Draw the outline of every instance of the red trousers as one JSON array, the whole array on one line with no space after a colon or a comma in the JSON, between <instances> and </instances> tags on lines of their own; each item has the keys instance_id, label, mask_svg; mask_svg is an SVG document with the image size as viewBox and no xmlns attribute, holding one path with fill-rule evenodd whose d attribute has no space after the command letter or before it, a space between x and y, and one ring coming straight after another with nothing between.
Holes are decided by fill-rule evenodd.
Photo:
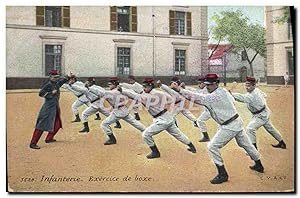
<instances>
[{"instance_id":1,"label":"red trousers","mask_svg":"<svg viewBox=\"0 0 300 198\"><path fill-rule=\"evenodd\" d=\"M54 131L52 132L48 132L48 134L45 140L48 141L53 139L56 134L59 130L61 127L62 129L62 123L60 117L60 110L58 109L57 111L55 120L54 125ZM31 140L31 144L37 144L39 140L42 135L43 131L38 129L35 129L33 133L32 139Z\"/></svg>"}]
</instances>

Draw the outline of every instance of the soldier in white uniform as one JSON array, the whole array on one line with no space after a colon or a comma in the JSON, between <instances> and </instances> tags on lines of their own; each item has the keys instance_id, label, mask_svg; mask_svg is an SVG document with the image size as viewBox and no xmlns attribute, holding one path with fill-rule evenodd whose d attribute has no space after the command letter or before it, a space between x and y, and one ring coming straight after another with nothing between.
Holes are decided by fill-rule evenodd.
<instances>
[{"instance_id":1,"label":"soldier in white uniform","mask_svg":"<svg viewBox=\"0 0 300 198\"><path fill-rule=\"evenodd\" d=\"M193 92L183 89L178 90L183 96L190 100L194 100L196 104L204 105L210 113L212 118L219 124L219 128L215 135L212 139L208 144L208 149L218 170L218 175L210 181L213 184L219 184L228 181L228 175L226 170L224 166L224 163L219 150L227 144L231 140L235 138L237 143L240 147L244 148L251 158L251 159L255 161L255 165L251 166L250 165L250 169L263 173L264 172L264 168L261 163L260 158L260 154L251 143L249 139L245 133L243 129L243 124L242 120L239 116L234 105L234 99L228 91L223 88L218 88L219 80L217 74L207 74L205 82L209 94L201 94Z\"/></svg>"},{"instance_id":2,"label":"soldier in white uniform","mask_svg":"<svg viewBox=\"0 0 300 198\"><path fill-rule=\"evenodd\" d=\"M77 99L72 105L72 110L75 116L75 120L71 121L74 122L80 122L81 120L79 114L79 107L83 105L90 106L90 101L82 91L76 90L73 87L72 89L72 85L76 87L79 86L79 87L83 87L86 85L82 82L77 80L76 76L72 74L70 77L70 80L66 83L62 85L62 88L66 89L73 93L77 98ZM96 117L95 120L99 120L101 119L99 113L96 113Z\"/></svg>"},{"instance_id":3,"label":"soldier in white uniform","mask_svg":"<svg viewBox=\"0 0 300 198\"><path fill-rule=\"evenodd\" d=\"M123 95L117 90L117 86L119 85L119 79L116 77L112 77L108 83L108 85L110 89L110 91L102 91L100 98L104 97L113 108L113 109L109 116L102 122L101 127L106 135L107 135L109 139L103 144L106 145L116 144L117 142L110 125L120 119L123 119L141 132L145 130L145 126L131 115L130 116L128 108L125 106L126 100L128 98Z\"/></svg>"},{"instance_id":4,"label":"soldier in white uniform","mask_svg":"<svg viewBox=\"0 0 300 198\"><path fill-rule=\"evenodd\" d=\"M180 113L183 115L191 121L192 121L195 127L198 127L196 122L196 118L191 112L189 109L185 108L185 98L178 93L178 92L173 89L169 88L167 85L161 84L161 80L157 81L157 82L161 89L171 95L174 100L174 106L172 109L172 113L174 116L176 126L178 127L176 120L176 116ZM174 76L171 80L170 84L171 83L176 83L178 87L181 83L182 84L178 76Z\"/></svg>"},{"instance_id":5,"label":"soldier in white uniform","mask_svg":"<svg viewBox=\"0 0 300 198\"><path fill-rule=\"evenodd\" d=\"M209 142L210 140L209 136L207 132L207 128L205 122L211 118L210 114L207 108L205 107L203 107L203 111L199 117L197 119L197 124L201 131L203 135L202 139L199 140L199 142ZM204 83L205 79L205 77L202 77L202 76L198 78L198 85L199 89L197 91L199 92L197 93L208 94L207 87L206 89L206 84Z\"/></svg>"},{"instance_id":6,"label":"soldier in white uniform","mask_svg":"<svg viewBox=\"0 0 300 198\"><path fill-rule=\"evenodd\" d=\"M247 107L252 114L252 118L250 122L246 128L246 132L251 141L253 145L257 148L256 137L256 132L262 125L266 130L266 131L274 137L279 143L275 145L272 145L273 147L278 148L286 149L286 145L281 135L278 131L272 124L269 118L270 116L270 111L265 100L266 94L256 87L256 79L253 77L246 77L246 81L245 85L247 92L246 94L234 93L232 93L233 97L238 101L247 104Z\"/></svg>"},{"instance_id":7,"label":"soldier in white uniform","mask_svg":"<svg viewBox=\"0 0 300 198\"><path fill-rule=\"evenodd\" d=\"M171 96L174 101L173 102L174 105L173 106L172 105L170 110L174 117L175 121L175 124L178 128L178 122L177 124L176 116L180 113L190 120L196 128L197 126L198 128L196 121L196 117L192 114L190 110L185 107L187 106L185 98L178 93L175 89L172 89L168 86L164 84L161 84L161 81L159 80L158 79L157 83L159 87ZM176 76L172 78L170 83L176 83L178 87L179 86L182 85L180 79Z\"/></svg>"},{"instance_id":8,"label":"soldier in white uniform","mask_svg":"<svg viewBox=\"0 0 300 198\"><path fill-rule=\"evenodd\" d=\"M202 133L202 138L198 141L201 142L209 142L210 140L209 136L207 132L207 128L205 122L211 118L210 114L206 107L203 107L203 111L199 117L197 118L196 123L197 127L199 127L199 128ZM198 85L199 89L197 89L190 87L186 87L184 83L181 83L180 86L181 87L188 90L199 93L206 94L208 93L206 86L205 82L204 84L205 78L206 77L200 76L198 78Z\"/></svg>"},{"instance_id":9,"label":"soldier in white uniform","mask_svg":"<svg viewBox=\"0 0 300 198\"><path fill-rule=\"evenodd\" d=\"M143 83L144 88L144 92L142 94L138 94L132 91L120 88L120 91L125 95L132 99L139 100L153 117L153 124L146 128L143 133L143 137L145 142L151 149L151 153L146 156L149 159L158 158L160 157L160 153L154 141L153 136L160 133L161 131L165 130L179 141L188 146L188 151L193 152L191 153L196 153L196 149L190 140L176 127L174 117L171 113L167 111L166 106L168 103L173 101L170 96L163 92L152 89L154 88L153 78L146 78Z\"/></svg>"},{"instance_id":10,"label":"soldier in white uniform","mask_svg":"<svg viewBox=\"0 0 300 198\"><path fill-rule=\"evenodd\" d=\"M134 91L139 94L141 94L143 91L143 86L137 82L135 81L135 77L131 75L128 78L128 82L130 83L120 83L120 86L124 88L133 90ZM135 119L138 120L140 120L140 117L138 112L139 108L139 104L138 101L135 101L135 105L133 106L133 110L135 115Z\"/></svg>"},{"instance_id":11,"label":"soldier in white uniform","mask_svg":"<svg viewBox=\"0 0 300 198\"><path fill-rule=\"evenodd\" d=\"M104 107L103 100L101 102L101 98L98 95L99 92L106 91L102 87L95 85L95 81L94 78L90 77L86 82L85 87L73 87L73 89L83 92L90 101L90 105L82 112L82 119L83 125L84 127L78 132L83 133L89 133L88 117L93 114L97 112L99 112L103 114L108 117L110 115L110 111L106 108ZM115 129L116 128L121 128L119 121L116 121Z\"/></svg>"}]
</instances>

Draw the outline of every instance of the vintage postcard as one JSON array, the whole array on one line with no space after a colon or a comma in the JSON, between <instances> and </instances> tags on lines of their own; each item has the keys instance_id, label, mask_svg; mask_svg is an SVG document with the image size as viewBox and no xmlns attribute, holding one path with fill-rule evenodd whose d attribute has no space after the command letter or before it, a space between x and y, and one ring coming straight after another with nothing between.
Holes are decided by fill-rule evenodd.
<instances>
[{"instance_id":1,"label":"vintage postcard","mask_svg":"<svg viewBox=\"0 0 300 198\"><path fill-rule=\"evenodd\" d=\"M294 59L295 41L295 7L283 6L159 6L111 5L79 6L65 5L61 6L45 5L24 6L6 5L6 115L7 193L63 192L120 193L128 192L193 193L269 192L296 193L295 124L295 63Z\"/></svg>"}]
</instances>

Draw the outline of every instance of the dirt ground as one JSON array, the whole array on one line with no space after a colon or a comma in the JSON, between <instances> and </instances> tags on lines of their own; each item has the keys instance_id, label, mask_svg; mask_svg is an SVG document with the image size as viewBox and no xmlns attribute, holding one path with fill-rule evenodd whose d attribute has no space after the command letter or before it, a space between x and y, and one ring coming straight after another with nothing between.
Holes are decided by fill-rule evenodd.
<instances>
[{"instance_id":1,"label":"dirt ground","mask_svg":"<svg viewBox=\"0 0 300 198\"><path fill-rule=\"evenodd\" d=\"M7 174L10 191L19 192L263 192L294 191L294 154L295 150L294 143L294 110L294 86L285 87L260 85L260 88L268 94L267 102L272 112L271 119L273 123L283 136L287 144L287 150L275 149L270 145L277 142L262 128L258 130L258 145L265 168L265 174L255 173L248 168L254 163L233 140L221 150L229 176L229 181L220 185L213 185L208 181L216 175L216 169L207 151L207 143L199 143L200 134L198 129L193 127L192 123L180 114L177 119L180 128L193 142L197 149L197 153L193 154L187 151L186 147L165 132L158 134L154 138L161 152L161 159L148 160L145 155L149 153L149 149L143 141L140 132L121 120L122 129L113 129L118 142L116 145L104 146L105 137L100 125L105 116L101 115L102 120L94 121L95 116L90 117L90 133L86 134L77 133L82 128L82 123L70 123L73 118L71 104L75 101L75 97L69 92L62 92L60 102L62 114L63 127L56 136L57 142L50 144L44 143L45 133L40 140L41 150L33 150L28 147L34 128L38 112L43 102L36 92L28 93L7 91L6 100L7 107L6 111L7 135ZM244 122L245 127L249 121L251 116L244 104L236 103L237 109ZM152 123L152 119L147 112L143 111L140 114L143 125L148 126ZM209 120L207 124L210 136L214 136L217 126L213 120ZM242 84L238 84L236 91L245 92ZM192 111L196 116L200 115L202 108ZM84 110L83 106L80 111ZM51 179L45 180L46 177Z\"/></svg>"}]
</instances>

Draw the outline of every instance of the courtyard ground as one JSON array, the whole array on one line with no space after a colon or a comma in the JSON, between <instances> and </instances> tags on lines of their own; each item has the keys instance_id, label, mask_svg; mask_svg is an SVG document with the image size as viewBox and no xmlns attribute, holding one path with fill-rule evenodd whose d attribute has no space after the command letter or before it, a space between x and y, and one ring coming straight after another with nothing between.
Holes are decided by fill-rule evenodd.
<instances>
[{"instance_id":1,"label":"courtyard ground","mask_svg":"<svg viewBox=\"0 0 300 198\"><path fill-rule=\"evenodd\" d=\"M86 134L77 133L82 128L82 123L70 123L73 118L71 105L76 98L70 92L62 92L60 102L62 115L63 127L56 136L57 142L50 144L44 143L45 133L40 140L40 151L28 148L38 113L43 102L42 98L38 97L37 90L7 90L6 101L7 174L10 191L19 192L273 192L294 191L294 166L295 160L294 155L295 149L294 144L295 126L294 86L286 88L280 86L260 85L260 89L267 93L268 106L272 111L271 120L275 126L281 133L287 144L287 150L275 149L270 144L278 143L262 128L257 131L258 143L258 149L262 156L262 161L265 167L265 173L261 174L251 171L248 166L254 163L237 144L234 140L224 147L221 151L229 176L229 181L220 185L213 185L208 181L216 175L216 169L207 151L207 143L199 143L200 135L199 130L193 126L191 122L180 114L177 119L180 129L190 138L197 148L197 154L192 154L187 151L186 147L165 132L158 134L154 138L161 152L161 159L148 160L145 155L149 153L149 149L143 141L140 132L121 120L122 129L113 129L118 142L116 145L104 146L103 143L106 139L100 127L101 122L106 118L101 114L102 121L95 121L94 116L90 116L90 133ZM237 109L244 122L245 127L249 121L251 116L245 104L237 103ZM151 116L144 110L140 112L141 122L148 127L152 122ZM209 134L212 138L218 127L212 119L207 122ZM234 91L245 92L243 84L238 84ZM201 107L191 111L198 117L202 111ZM58 177L65 180L58 182ZM234 86L230 83L228 87ZM80 111L84 110L83 106Z\"/></svg>"}]
</instances>

